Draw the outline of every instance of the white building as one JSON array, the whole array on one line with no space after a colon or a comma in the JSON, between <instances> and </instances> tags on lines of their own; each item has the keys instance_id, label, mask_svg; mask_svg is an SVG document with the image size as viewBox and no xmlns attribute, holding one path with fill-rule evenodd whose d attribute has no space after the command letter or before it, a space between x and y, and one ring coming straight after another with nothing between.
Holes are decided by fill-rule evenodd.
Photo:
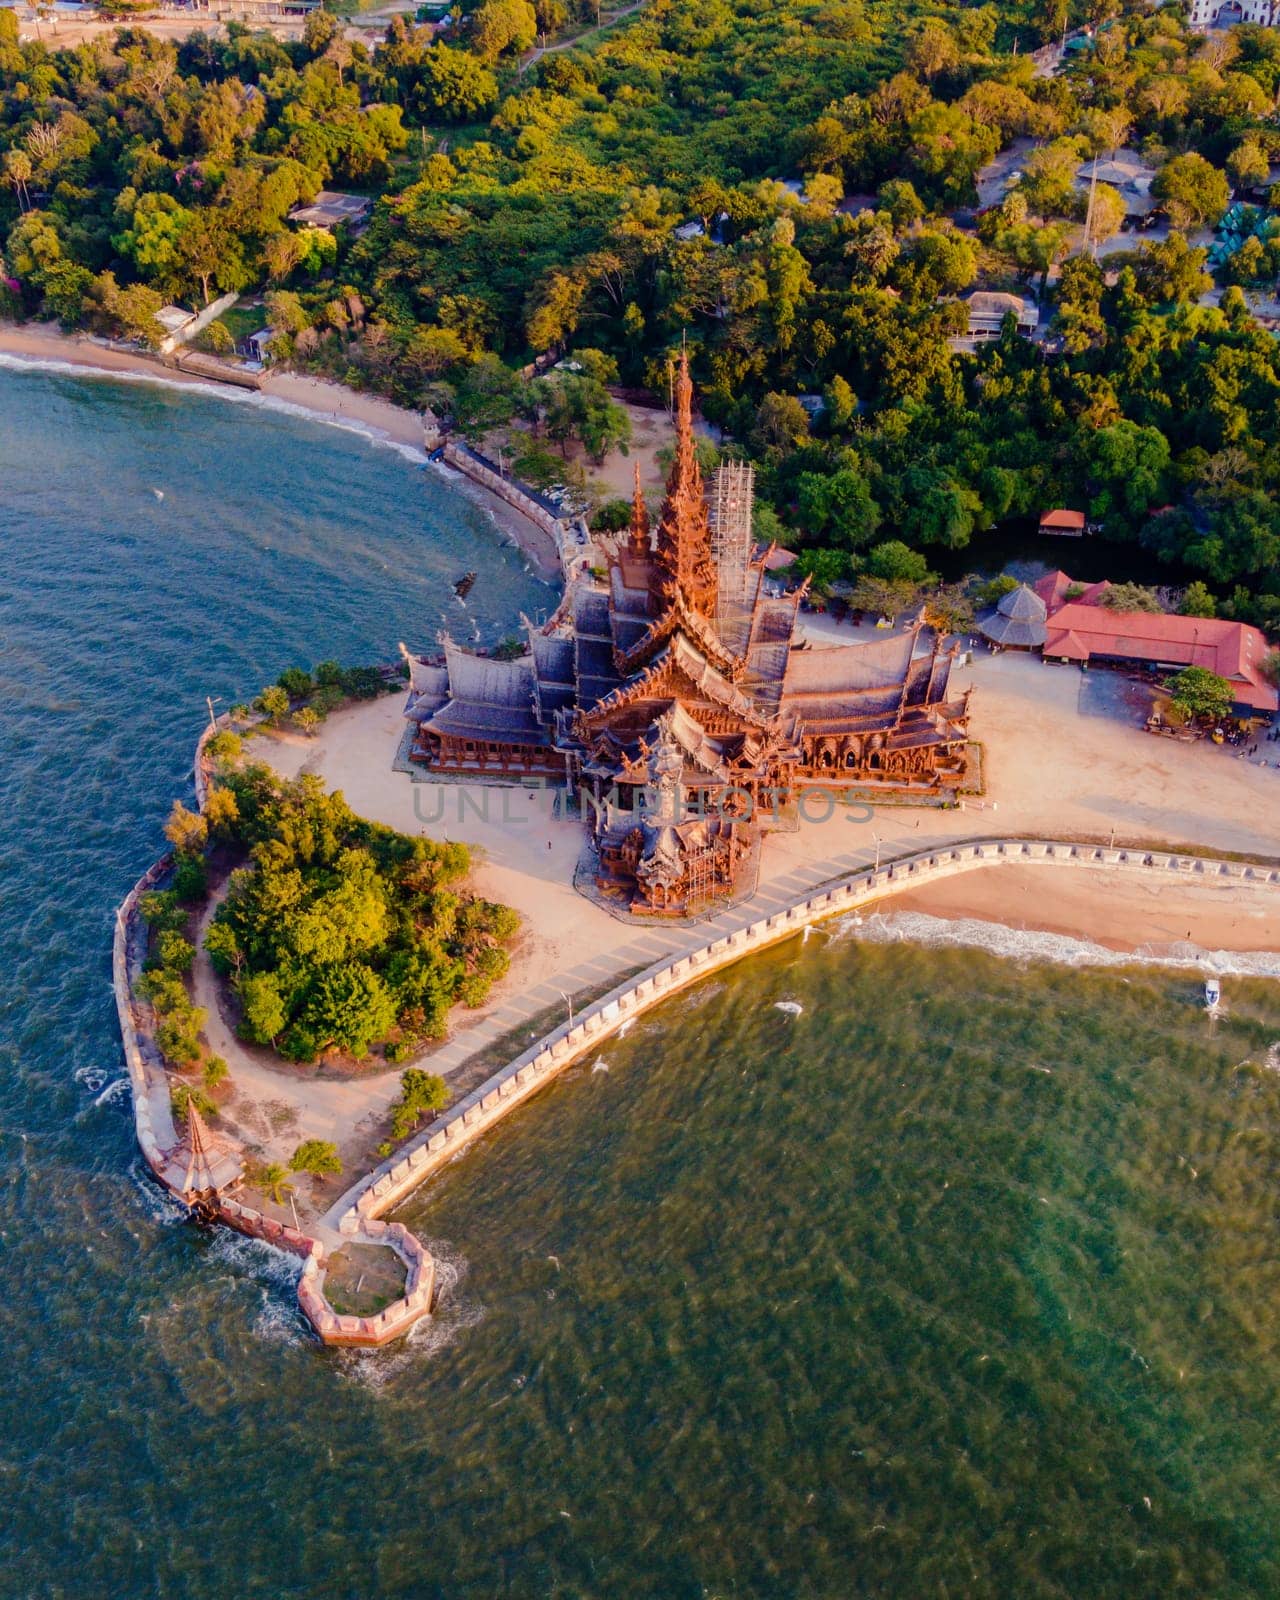
<instances>
[{"instance_id":1,"label":"white building","mask_svg":"<svg viewBox=\"0 0 1280 1600\"><path fill-rule=\"evenodd\" d=\"M1276 0L1190 0L1189 23L1192 28L1230 27L1243 21L1269 27L1280 25L1280 3Z\"/></svg>"}]
</instances>

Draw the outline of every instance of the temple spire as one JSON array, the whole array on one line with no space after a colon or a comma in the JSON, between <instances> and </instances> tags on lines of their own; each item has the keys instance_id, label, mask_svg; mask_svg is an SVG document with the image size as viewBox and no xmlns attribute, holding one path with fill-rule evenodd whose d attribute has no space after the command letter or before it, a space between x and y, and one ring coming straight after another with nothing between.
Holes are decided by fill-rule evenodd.
<instances>
[{"instance_id":1,"label":"temple spire","mask_svg":"<svg viewBox=\"0 0 1280 1600\"><path fill-rule=\"evenodd\" d=\"M632 517L630 529L630 555L637 560L647 560L651 552L650 533L650 519L641 484L641 468L638 460L634 466L634 487Z\"/></svg>"},{"instance_id":2,"label":"temple spire","mask_svg":"<svg viewBox=\"0 0 1280 1600\"><path fill-rule=\"evenodd\" d=\"M676 385L676 450L658 530L657 551L661 572L657 583L660 599L669 603L679 593L690 607L709 619L715 616L717 581L709 534L706 502L693 432L692 415L692 389L687 352L682 349Z\"/></svg>"}]
</instances>

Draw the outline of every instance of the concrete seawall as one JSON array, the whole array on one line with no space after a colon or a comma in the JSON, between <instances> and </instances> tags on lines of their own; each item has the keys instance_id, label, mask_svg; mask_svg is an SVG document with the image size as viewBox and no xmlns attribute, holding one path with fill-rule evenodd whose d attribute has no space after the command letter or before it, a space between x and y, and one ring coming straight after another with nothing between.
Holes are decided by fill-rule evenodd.
<instances>
[{"instance_id":1,"label":"concrete seawall","mask_svg":"<svg viewBox=\"0 0 1280 1600\"><path fill-rule=\"evenodd\" d=\"M587 1008L574 1025L556 1028L454 1105L340 1198L327 1215L341 1234L354 1234L403 1200L477 1136L485 1132L628 1021L701 978L795 935L810 925L891 897L895 892L968 871L1006 864L1056 866L1238 885L1243 891L1280 893L1280 869L1206 857L1039 839L994 838L923 851L841 880L756 923L715 940L695 952L660 961Z\"/></svg>"}]
</instances>

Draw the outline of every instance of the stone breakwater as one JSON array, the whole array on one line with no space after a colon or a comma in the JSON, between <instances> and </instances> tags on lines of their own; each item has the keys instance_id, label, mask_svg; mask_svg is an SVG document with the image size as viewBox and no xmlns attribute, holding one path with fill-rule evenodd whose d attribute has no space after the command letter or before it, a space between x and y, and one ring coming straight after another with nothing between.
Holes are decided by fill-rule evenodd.
<instances>
[{"instance_id":1,"label":"stone breakwater","mask_svg":"<svg viewBox=\"0 0 1280 1600\"><path fill-rule=\"evenodd\" d=\"M1242 891L1280 893L1280 868L1198 856L1039 839L992 838L922 851L861 872L798 900L782 911L715 940L694 952L660 961L586 1008L576 1023L555 1029L445 1112L381 1166L351 1187L326 1215L341 1235L358 1235L369 1223L399 1203L478 1135L485 1132L628 1021L701 978L798 933L811 924L870 905L903 890L963 872L1005 864L1057 866L1134 874L1152 878L1239 886Z\"/></svg>"},{"instance_id":2,"label":"stone breakwater","mask_svg":"<svg viewBox=\"0 0 1280 1600\"><path fill-rule=\"evenodd\" d=\"M302 1260L297 1292L299 1305L323 1343L341 1346L378 1346L399 1336L430 1311L434 1293L435 1263L426 1247L404 1225L371 1219L345 1232L354 1241L388 1245L407 1267L405 1294L372 1317L338 1314L325 1297L323 1285L328 1252L325 1237L312 1236L268 1216L229 1195L220 1195L212 1211L218 1220L237 1231L272 1245ZM133 988L146 952L146 936L138 908L143 895L163 885L173 865L172 856L165 854L142 876L117 911L113 945L113 983L125 1057L131 1085L136 1137L155 1179L184 1207L190 1203L166 1178L166 1159L180 1140L172 1115L168 1074L150 1029L150 1009L136 999ZM210 726L197 744L194 775L197 806L205 809L212 776L205 746L216 730Z\"/></svg>"}]
</instances>

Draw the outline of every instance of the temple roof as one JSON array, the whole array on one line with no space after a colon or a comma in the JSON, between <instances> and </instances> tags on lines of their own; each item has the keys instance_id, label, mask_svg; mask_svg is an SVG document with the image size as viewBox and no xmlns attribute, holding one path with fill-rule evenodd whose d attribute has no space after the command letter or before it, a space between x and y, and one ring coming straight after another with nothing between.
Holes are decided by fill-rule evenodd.
<instances>
[{"instance_id":1,"label":"temple roof","mask_svg":"<svg viewBox=\"0 0 1280 1600\"><path fill-rule=\"evenodd\" d=\"M676 452L658 525L655 551L660 570L659 591L668 602L681 594L690 607L706 616L714 615L718 583L709 534L707 506L692 427L692 388L687 353L682 352L675 387L676 411Z\"/></svg>"},{"instance_id":2,"label":"temple roof","mask_svg":"<svg viewBox=\"0 0 1280 1600\"><path fill-rule=\"evenodd\" d=\"M784 704L793 699L810 695L853 692L881 688L900 688L909 672L915 648L916 630L909 631L869 643L818 648L792 649L788 657L782 693Z\"/></svg>"},{"instance_id":3,"label":"temple roof","mask_svg":"<svg viewBox=\"0 0 1280 1600\"><path fill-rule=\"evenodd\" d=\"M446 639L445 648L451 699L425 722L430 731L453 738L503 739L522 744L542 744L547 738L536 716L534 655L526 655L510 662L477 655Z\"/></svg>"},{"instance_id":4,"label":"temple roof","mask_svg":"<svg viewBox=\"0 0 1280 1600\"><path fill-rule=\"evenodd\" d=\"M186 1128L180 1141L169 1153L160 1174L163 1181L175 1192L184 1197L195 1197L231 1188L243 1175L243 1162L234 1144L224 1136L210 1132L195 1104L189 1101L186 1113Z\"/></svg>"}]
</instances>

